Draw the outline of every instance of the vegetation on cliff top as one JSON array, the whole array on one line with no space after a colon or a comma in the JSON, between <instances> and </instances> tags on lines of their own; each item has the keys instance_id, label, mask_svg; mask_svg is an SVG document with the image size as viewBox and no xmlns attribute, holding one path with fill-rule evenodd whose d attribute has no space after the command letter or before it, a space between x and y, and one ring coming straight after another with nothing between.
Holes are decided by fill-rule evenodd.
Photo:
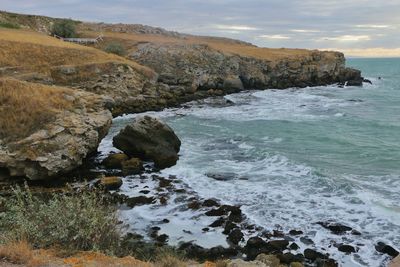
<instances>
[{"instance_id":1,"label":"vegetation on cliff top","mask_svg":"<svg viewBox=\"0 0 400 267\"><path fill-rule=\"evenodd\" d=\"M6 78L0 78L0 112L1 116L0 123L0 139L9 141L19 139L27 136L40 128L45 124L55 119L56 114L72 107L72 103L67 100L67 95L71 93L71 89L58 87L54 87L38 84L23 82L14 79Z\"/></svg>"}]
</instances>

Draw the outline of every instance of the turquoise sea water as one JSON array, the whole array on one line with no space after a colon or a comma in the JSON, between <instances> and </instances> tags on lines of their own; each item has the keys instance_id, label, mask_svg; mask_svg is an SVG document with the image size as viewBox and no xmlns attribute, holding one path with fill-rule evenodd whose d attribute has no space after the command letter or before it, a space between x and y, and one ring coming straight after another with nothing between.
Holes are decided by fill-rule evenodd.
<instances>
[{"instance_id":1,"label":"turquoise sea water","mask_svg":"<svg viewBox=\"0 0 400 267\"><path fill-rule=\"evenodd\" d=\"M226 96L235 105L220 105L211 100L191 105L184 109L174 109L153 114L163 117L182 140L182 148L179 163L175 166L162 172L166 175L173 174L181 178L202 197L215 197L227 203L240 204L250 220L268 229L281 229L285 231L296 229L304 230L316 243L315 248L324 248L345 266L384 266L387 258L375 252L374 245L380 240L400 249L400 59L349 59L348 65L362 70L364 76L372 81L373 85L343 88L333 86L299 89L252 91ZM336 236L314 222L329 220L348 225L361 232L361 236ZM359 251L352 255L345 255L334 248L333 243L351 244ZM121 127L131 120L129 116L116 119L114 127ZM223 181L210 178L210 173L230 177ZM107 147L107 140L102 146Z\"/></svg>"}]
</instances>

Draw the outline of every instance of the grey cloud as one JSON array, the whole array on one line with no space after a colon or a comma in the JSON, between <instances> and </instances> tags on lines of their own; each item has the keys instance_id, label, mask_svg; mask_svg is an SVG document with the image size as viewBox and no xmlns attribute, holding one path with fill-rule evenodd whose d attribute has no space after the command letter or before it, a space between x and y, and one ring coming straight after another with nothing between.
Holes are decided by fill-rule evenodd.
<instances>
[{"instance_id":1,"label":"grey cloud","mask_svg":"<svg viewBox=\"0 0 400 267\"><path fill-rule=\"evenodd\" d=\"M83 20L112 22L137 23L159 26L169 29L195 34L232 37L255 43L260 46L279 47L318 48L334 47L344 49L354 49L379 47L386 48L400 48L400 38L398 31L400 24L400 1L396 0L377 1L371 0L272 0L148 0L117 0L113 1L99 0L54 0L50 1L40 0L1 0L0 9L18 12L38 14L61 17L70 17Z\"/></svg>"}]
</instances>

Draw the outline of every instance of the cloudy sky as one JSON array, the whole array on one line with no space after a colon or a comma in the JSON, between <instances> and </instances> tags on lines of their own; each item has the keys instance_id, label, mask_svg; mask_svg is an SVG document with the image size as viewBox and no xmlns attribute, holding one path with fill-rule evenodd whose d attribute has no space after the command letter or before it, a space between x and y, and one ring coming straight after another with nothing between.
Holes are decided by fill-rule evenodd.
<instances>
[{"instance_id":1,"label":"cloudy sky","mask_svg":"<svg viewBox=\"0 0 400 267\"><path fill-rule=\"evenodd\" d=\"M387 0L383 1L375 0L0 0L0 9L15 12L72 18L91 21L101 21L115 23L138 23L161 27L187 33L230 37L251 42L260 46L278 47L336 49L343 51L349 55L374 55L400 56L400 0Z\"/></svg>"}]
</instances>

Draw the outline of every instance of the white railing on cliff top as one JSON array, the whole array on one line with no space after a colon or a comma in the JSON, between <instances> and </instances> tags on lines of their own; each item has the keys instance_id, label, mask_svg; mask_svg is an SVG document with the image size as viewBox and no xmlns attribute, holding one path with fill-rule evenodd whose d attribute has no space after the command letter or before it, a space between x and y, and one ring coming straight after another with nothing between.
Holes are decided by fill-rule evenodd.
<instances>
[{"instance_id":1,"label":"white railing on cliff top","mask_svg":"<svg viewBox=\"0 0 400 267\"><path fill-rule=\"evenodd\" d=\"M58 39L62 40L63 41L75 43L82 44L95 44L99 42L99 41L103 41L103 35L101 35L96 38L65 38L54 34L53 36Z\"/></svg>"}]
</instances>

